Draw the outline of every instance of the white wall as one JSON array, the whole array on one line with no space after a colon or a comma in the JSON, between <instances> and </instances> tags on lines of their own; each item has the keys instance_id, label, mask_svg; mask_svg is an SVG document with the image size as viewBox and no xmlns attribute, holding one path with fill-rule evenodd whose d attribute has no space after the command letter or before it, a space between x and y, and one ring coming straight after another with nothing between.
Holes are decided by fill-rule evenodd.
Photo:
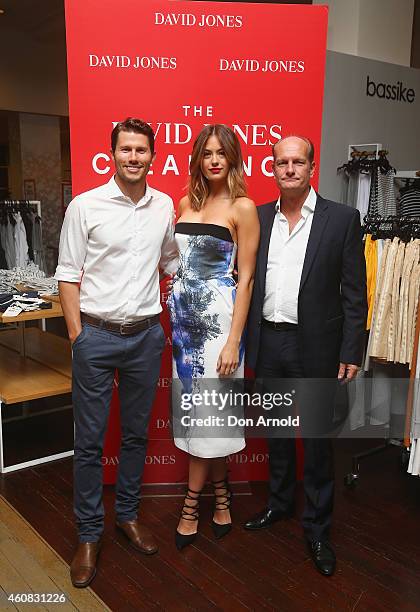
<instances>
[{"instance_id":1,"label":"white wall","mask_svg":"<svg viewBox=\"0 0 420 612\"><path fill-rule=\"evenodd\" d=\"M327 49L339 52L357 55L359 28L359 10L360 0L313 0L313 5L328 5L329 10Z\"/></svg>"},{"instance_id":2,"label":"white wall","mask_svg":"<svg viewBox=\"0 0 420 612\"><path fill-rule=\"evenodd\" d=\"M329 5L328 50L360 56L401 65L410 66L413 19L415 0L313 0L313 4Z\"/></svg>"},{"instance_id":3,"label":"white wall","mask_svg":"<svg viewBox=\"0 0 420 612\"><path fill-rule=\"evenodd\" d=\"M358 55L364 57L401 65L410 66L413 18L414 12L414 0L360 0Z\"/></svg>"},{"instance_id":4,"label":"white wall","mask_svg":"<svg viewBox=\"0 0 420 612\"><path fill-rule=\"evenodd\" d=\"M355 144L381 143L389 152L390 163L398 170L416 170L420 168L420 70L398 65L380 62L360 57L328 51L327 57L323 115L319 189L321 194L333 200L342 201L342 175L337 175L337 167L347 161L348 145ZM405 89L412 88L415 92L415 98L412 103L367 95L367 76L371 81L393 85L400 81Z\"/></svg>"}]
</instances>

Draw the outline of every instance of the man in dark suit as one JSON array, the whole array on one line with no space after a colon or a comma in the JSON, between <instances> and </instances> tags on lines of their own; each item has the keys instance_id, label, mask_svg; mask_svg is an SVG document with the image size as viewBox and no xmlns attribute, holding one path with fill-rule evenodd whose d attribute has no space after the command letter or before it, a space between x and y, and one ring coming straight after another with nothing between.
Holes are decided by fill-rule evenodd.
<instances>
[{"instance_id":1,"label":"man in dark suit","mask_svg":"<svg viewBox=\"0 0 420 612\"><path fill-rule=\"evenodd\" d=\"M261 233L252 300L248 319L247 362L259 378L332 379L344 379L348 381L355 377L362 360L367 311L366 296L366 274L359 212L353 208L324 199L314 191L310 184L315 168L313 143L305 137L287 136L273 146L273 172L281 194L278 200L258 207ZM335 554L329 542L334 490L333 460L331 439L320 437L303 437L304 451L304 481L305 503L302 520L305 535L316 567L324 575L333 575L335 568ZM283 438L269 438L270 492L267 508L246 522L245 529L258 530L293 515L296 478L295 441L293 437ZM306 390L306 404L311 388L311 380L300 385Z\"/></svg>"}]
</instances>

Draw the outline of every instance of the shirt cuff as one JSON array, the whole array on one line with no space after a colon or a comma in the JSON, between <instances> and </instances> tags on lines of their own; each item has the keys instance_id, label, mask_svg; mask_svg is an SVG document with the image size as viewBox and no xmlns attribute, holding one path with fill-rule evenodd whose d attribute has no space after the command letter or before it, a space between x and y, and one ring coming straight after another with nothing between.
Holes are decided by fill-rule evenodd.
<instances>
[{"instance_id":1,"label":"shirt cuff","mask_svg":"<svg viewBox=\"0 0 420 612\"><path fill-rule=\"evenodd\" d=\"M82 270L77 270L71 269L58 265L54 277L55 280L76 283L80 283L82 275Z\"/></svg>"}]
</instances>

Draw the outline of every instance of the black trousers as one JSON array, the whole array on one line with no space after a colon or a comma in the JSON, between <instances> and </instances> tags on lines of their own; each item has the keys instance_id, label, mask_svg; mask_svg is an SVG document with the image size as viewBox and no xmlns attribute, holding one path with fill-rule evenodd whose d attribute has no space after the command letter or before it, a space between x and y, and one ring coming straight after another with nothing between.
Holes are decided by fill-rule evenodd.
<instances>
[{"instance_id":1,"label":"black trousers","mask_svg":"<svg viewBox=\"0 0 420 612\"><path fill-rule=\"evenodd\" d=\"M305 535L308 540L328 540L333 508L334 488L334 473L332 441L327 438L313 438L303 437L304 451L304 486L305 502L302 520ZM260 348L256 371L257 378L303 378L303 372L299 356L297 332L293 330L274 330L262 326ZM270 492L268 507L274 511L293 512L296 481L296 446L294 437L285 438L280 437L268 439L270 471Z\"/></svg>"}]
</instances>

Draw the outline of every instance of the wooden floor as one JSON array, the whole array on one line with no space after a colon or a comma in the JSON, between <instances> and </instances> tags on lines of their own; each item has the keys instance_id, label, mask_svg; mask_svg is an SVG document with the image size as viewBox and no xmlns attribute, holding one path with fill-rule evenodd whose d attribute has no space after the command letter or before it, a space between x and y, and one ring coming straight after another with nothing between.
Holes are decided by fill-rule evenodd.
<instances>
[{"instance_id":1,"label":"wooden floor","mask_svg":"<svg viewBox=\"0 0 420 612\"><path fill-rule=\"evenodd\" d=\"M341 441L336 463L337 479L335 515L332 537L338 560L336 575L327 579L316 572L305 548L298 519L278 524L260 533L245 532L241 526L248 517L264 505L266 487L263 483L252 485L253 495L234 497L233 513L235 525L231 534L216 543L210 529L212 498L203 497L199 536L194 545L179 553L173 544L181 499L166 497L144 498L140 516L153 531L160 545L160 553L146 558L129 547L123 535L114 531L113 490L107 486L104 495L107 514L105 537L98 572L92 586L97 595L115 612L134 610L215 610L346 611L420 611L420 479L406 475L399 467L400 450L394 447L382 454L363 460L359 485L353 490L346 490L341 482L350 468L351 441ZM1 478L1 493L68 564L71 560L76 539L72 511L71 461L65 460L10 474ZM302 507L302 494L300 490L298 509ZM69 582L59 585L68 592ZM20 573L31 572L30 568L25 566Z\"/></svg>"},{"instance_id":2,"label":"wooden floor","mask_svg":"<svg viewBox=\"0 0 420 612\"><path fill-rule=\"evenodd\" d=\"M0 497L0 610L23 610L29 607L33 610L56 610L58 606L63 612L79 610L83 612L102 612L108 608L91 589L80 590L72 588L69 582L67 565L57 554L4 498ZM22 603L22 599L27 601L27 594L38 594L40 601L43 596L45 603ZM13 603L9 598L13 596Z\"/></svg>"}]
</instances>

